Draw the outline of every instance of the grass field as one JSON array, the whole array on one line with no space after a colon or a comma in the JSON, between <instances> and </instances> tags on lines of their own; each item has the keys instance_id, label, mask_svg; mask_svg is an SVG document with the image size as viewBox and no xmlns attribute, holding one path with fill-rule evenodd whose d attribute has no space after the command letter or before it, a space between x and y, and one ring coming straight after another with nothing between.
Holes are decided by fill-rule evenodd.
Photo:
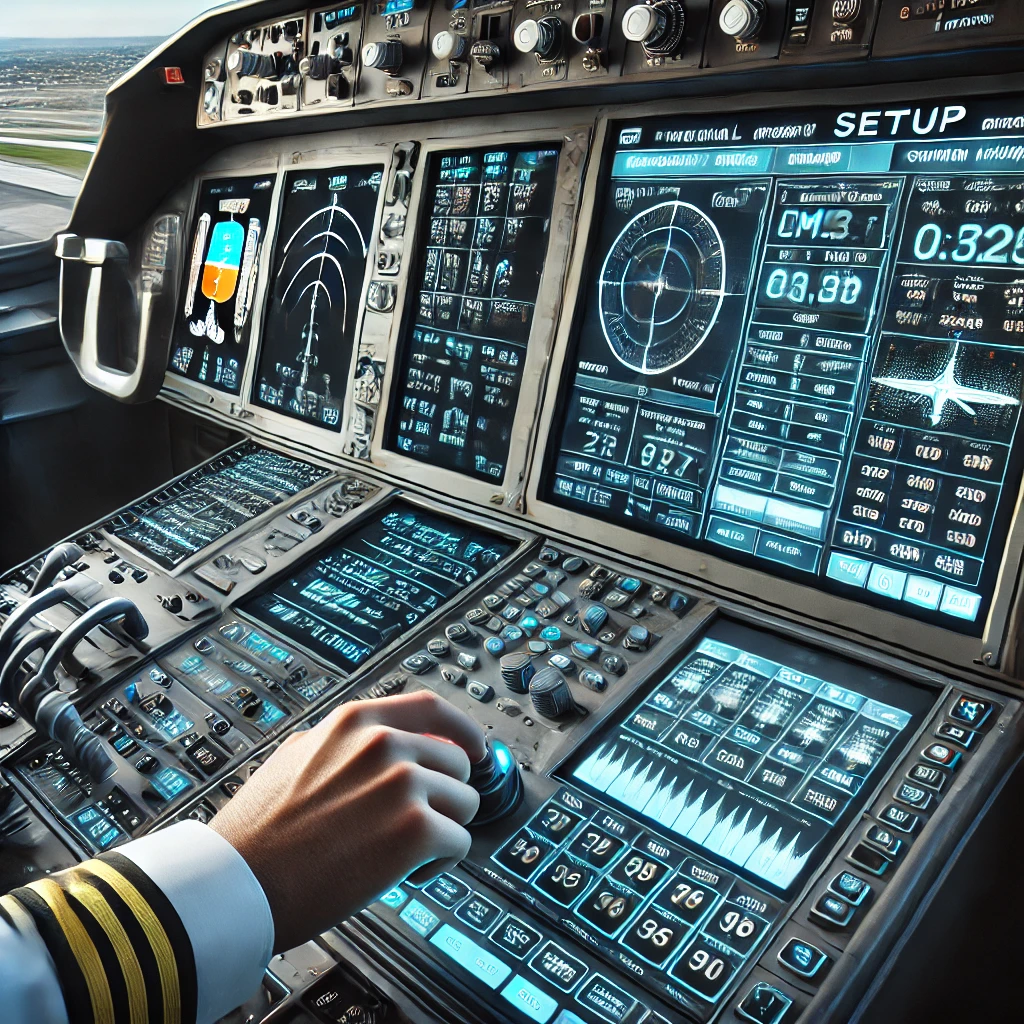
<instances>
[{"instance_id":1,"label":"grass field","mask_svg":"<svg viewBox=\"0 0 1024 1024\"><path fill-rule=\"evenodd\" d=\"M91 159L91 154L85 151L6 143L0 143L0 159L11 160L38 166L44 166L65 171L78 176L83 175Z\"/></svg>"}]
</instances>

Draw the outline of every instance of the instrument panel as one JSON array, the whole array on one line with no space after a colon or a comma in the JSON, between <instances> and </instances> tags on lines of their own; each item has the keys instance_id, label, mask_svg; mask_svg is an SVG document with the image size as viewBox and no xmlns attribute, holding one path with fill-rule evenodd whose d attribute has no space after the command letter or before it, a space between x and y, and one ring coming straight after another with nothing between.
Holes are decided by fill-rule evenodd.
<instances>
[{"instance_id":1,"label":"instrument panel","mask_svg":"<svg viewBox=\"0 0 1024 1024\"><path fill-rule=\"evenodd\" d=\"M317 972L272 965L264 991L276 1019L332 1021L350 998L371 1020L586 1024L849 1019L1020 748L1017 578L1024 552L1019 425L1024 389L1024 80L1009 72L989 82L963 70L981 47L996 73L1024 32L1019 5L739 0L375 2L342 7L211 12L182 108L200 102L191 172L155 202L138 239L147 254L176 222L158 311L163 399L244 434L243 441L0 580L0 775L37 828L81 858L185 817L207 822L290 732L311 726L340 703L430 688L485 728L491 754L469 857L422 887L405 882L316 941ZM39 692L63 691L111 767L104 775L70 743L31 724ZM929 53L961 70L943 81Z\"/></svg>"}]
</instances>

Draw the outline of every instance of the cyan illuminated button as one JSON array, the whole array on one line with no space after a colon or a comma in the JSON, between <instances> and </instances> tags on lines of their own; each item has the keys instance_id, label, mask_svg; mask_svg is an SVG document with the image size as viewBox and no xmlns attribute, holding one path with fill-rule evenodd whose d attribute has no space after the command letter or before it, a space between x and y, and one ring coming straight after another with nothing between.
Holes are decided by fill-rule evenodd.
<instances>
[{"instance_id":1,"label":"cyan illuminated button","mask_svg":"<svg viewBox=\"0 0 1024 1024\"><path fill-rule=\"evenodd\" d=\"M420 935L426 937L436 928L441 919L417 900L411 900L400 914L400 919Z\"/></svg>"},{"instance_id":2,"label":"cyan illuminated button","mask_svg":"<svg viewBox=\"0 0 1024 1024\"><path fill-rule=\"evenodd\" d=\"M529 614L521 617L519 621L519 626L527 636L532 636L535 631L540 627L540 621L534 614Z\"/></svg>"},{"instance_id":3,"label":"cyan illuminated button","mask_svg":"<svg viewBox=\"0 0 1024 1024\"><path fill-rule=\"evenodd\" d=\"M898 601L903 597L907 576L905 572L875 564L872 568L867 585L867 589L872 592Z\"/></svg>"},{"instance_id":4,"label":"cyan illuminated button","mask_svg":"<svg viewBox=\"0 0 1024 1024\"><path fill-rule=\"evenodd\" d=\"M757 536L757 531L756 527L730 521L717 516L711 516L709 522L707 534L708 539L727 547L753 554Z\"/></svg>"},{"instance_id":5,"label":"cyan illuminated button","mask_svg":"<svg viewBox=\"0 0 1024 1024\"><path fill-rule=\"evenodd\" d=\"M755 550L757 557L787 565L802 571L817 572L822 549L820 545L760 530Z\"/></svg>"},{"instance_id":6,"label":"cyan illuminated button","mask_svg":"<svg viewBox=\"0 0 1024 1024\"><path fill-rule=\"evenodd\" d=\"M763 519L765 525L785 530L815 540L821 540L824 534L825 520L824 511L772 498L766 504Z\"/></svg>"},{"instance_id":7,"label":"cyan illuminated button","mask_svg":"<svg viewBox=\"0 0 1024 1024\"><path fill-rule=\"evenodd\" d=\"M406 902L408 896L400 887L394 887L380 898L380 902L391 908L396 909Z\"/></svg>"},{"instance_id":8,"label":"cyan illuminated button","mask_svg":"<svg viewBox=\"0 0 1024 1024\"><path fill-rule=\"evenodd\" d=\"M496 990L511 974L511 968L506 964L466 935L446 924L439 929L429 941L485 985Z\"/></svg>"},{"instance_id":9,"label":"cyan illuminated button","mask_svg":"<svg viewBox=\"0 0 1024 1024\"><path fill-rule=\"evenodd\" d=\"M521 1012L538 1024L547 1024L558 1009L558 1002L522 976L516 975L501 992L502 997Z\"/></svg>"},{"instance_id":10,"label":"cyan illuminated button","mask_svg":"<svg viewBox=\"0 0 1024 1024\"><path fill-rule=\"evenodd\" d=\"M578 1015L567 1009L563 1009L553 1024L587 1024Z\"/></svg>"},{"instance_id":11,"label":"cyan illuminated button","mask_svg":"<svg viewBox=\"0 0 1024 1024\"><path fill-rule=\"evenodd\" d=\"M939 582L922 577L912 575L907 578L904 600L909 603L928 609L934 610L939 607L943 586Z\"/></svg>"},{"instance_id":12,"label":"cyan illuminated button","mask_svg":"<svg viewBox=\"0 0 1024 1024\"><path fill-rule=\"evenodd\" d=\"M433 879L430 883L423 887L422 892L447 908L453 908L465 898L471 891L468 885L449 874L442 874Z\"/></svg>"},{"instance_id":13,"label":"cyan illuminated button","mask_svg":"<svg viewBox=\"0 0 1024 1024\"><path fill-rule=\"evenodd\" d=\"M637 1002L630 994L599 975L593 975L576 995L577 1001L607 1021L617 1024L625 1019Z\"/></svg>"},{"instance_id":14,"label":"cyan illuminated button","mask_svg":"<svg viewBox=\"0 0 1024 1024\"><path fill-rule=\"evenodd\" d=\"M740 490L729 486L719 485L716 489L712 508L758 522L763 520L768 499L764 496Z\"/></svg>"},{"instance_id":15,"label":"cyan illuminated button","mask_svg":"<svg viewBox=\"0 0 1024 1024\"><path fill-rule=\"evenodd\" d=\"M827 573L828 577L835 580L856 587L865 588L872 563L862 559L839 553L833 552L830 557Z\"/></svg>"},{"instance_id":16,"label":"cyan illuminated button","mask_svg":"<svg viewBox=\"0 0 1024 1024\"><path fill-rule=\"evenodd\" d=\"M939 610L944 614L969 621L976 621L981 602L981 595L957 588L947 586L944 590Z\"/></svg>"}]
</instances>

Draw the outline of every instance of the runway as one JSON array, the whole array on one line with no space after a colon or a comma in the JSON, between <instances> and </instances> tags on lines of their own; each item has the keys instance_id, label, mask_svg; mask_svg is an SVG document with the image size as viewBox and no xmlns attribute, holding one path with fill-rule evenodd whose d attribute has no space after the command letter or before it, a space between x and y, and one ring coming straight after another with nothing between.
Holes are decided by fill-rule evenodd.
<instances>
[{"instance_id":1,"label":"runway","mask_svg":"<svg viewBox=\"0 0 1024 1024\"><path fill-rule=\"evenodd\" d=\"M46 169L0 160L0 246L16 244L50 238L67 224L81 182L76 177Z\"/></svg>"}]
</instances>

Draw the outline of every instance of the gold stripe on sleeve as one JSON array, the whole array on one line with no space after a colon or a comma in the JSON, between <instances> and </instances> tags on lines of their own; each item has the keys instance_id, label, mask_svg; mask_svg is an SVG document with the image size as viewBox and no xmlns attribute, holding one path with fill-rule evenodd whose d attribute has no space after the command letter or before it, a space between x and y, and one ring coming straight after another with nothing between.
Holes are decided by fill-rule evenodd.
<instances>
[{"instance_id":1,"label":"gold stripe on sleeve","mask_svg":"<svg viewBox=\"0 0 1024 1024\"><path fill-rule=\"evenodd\" d=\"M54 879L46 878L30 882L26 887L34 892L45 902L65 936L85 979L95 1024L115 1024L113 1000L106 974L98 951L83 924L67 902L62 888Z\"/></svg>"},{"instance_id":2,"label":"gold stripe on sleeve","mask_svg":"<svg viewBox=\"0 0 1024 1024\"><path fill-rule=\"evenodd\" d=\"M134 886L114 868L99 860L89 860L78 868L79 872L91 872L110 885L134 915L150 943L156 960L160 978L164 1015L164 1024L181 1024L181 997L177 961L171 944L161 922L148 903Z\"/></svg>"},{"instance_id":3,"label":"gold stripe on sleeve","mask_svg":"<svg viewBox=\"0 0 1024 1024\"><path fill-rule=\"evenodd\" d=\"M109 939L122 971L127 991L131 1024L149 1024L148 1002L145 980L140 963L126 931L100 891L96 888L76 869L72 869L61 876L63 888L82 904L94 917Z\"/></svg>"}]
</instances>

